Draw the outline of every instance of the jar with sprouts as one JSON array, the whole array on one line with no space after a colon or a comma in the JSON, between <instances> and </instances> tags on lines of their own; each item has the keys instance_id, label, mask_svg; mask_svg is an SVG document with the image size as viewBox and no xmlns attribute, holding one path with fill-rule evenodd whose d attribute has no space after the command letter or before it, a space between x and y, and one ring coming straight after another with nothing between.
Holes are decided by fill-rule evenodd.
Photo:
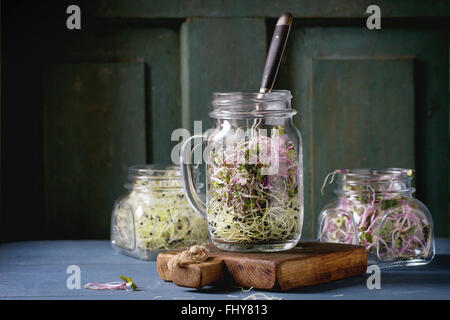
<instances>
[{"instance_id":1,"label":"jar with sprouts","mask_svg":"<svg viewBox=\"0 0 450 320\"><path fill-rule=\"evenodd\" d=\"M214 93L213 110L209 115L216 120L216 127L207 134L199 137L206 141L206 148L203 153L206 163L206 203L201 201L200 196L191 188L192 164L182 156L188 154L189 140L183 145L181 162L183 173L186 195L195 209L207 217L210 236L213 243L220 249L231 251L278 251L290 249L296 245L300 239L303 220L303 179L302 142L300 132L296 129L292 118L297 112L291 108L291 92L286 90L275 90L264 94L248 92Z\"/></svg>"},{"instance_id":2,"label":"jar with sprouts","mask_svg":"<svg viewBox=\"0 0 450 320\"><path fill-rule=\"evenodd\" d=\"M333 171L333 176L337 174L337 192L338 198L325 206L319 215L318 232L318 237L320 241L356 244L364 246L368 253L369 263L374 263L384 267L426 264L433 259L435 251L433 233L433 223L431 215L426 206L413 196L415 190L411 184L413 177L414 171L409 169L389 168L387 169L346 169Z\"/></svg>"}]
</instances>

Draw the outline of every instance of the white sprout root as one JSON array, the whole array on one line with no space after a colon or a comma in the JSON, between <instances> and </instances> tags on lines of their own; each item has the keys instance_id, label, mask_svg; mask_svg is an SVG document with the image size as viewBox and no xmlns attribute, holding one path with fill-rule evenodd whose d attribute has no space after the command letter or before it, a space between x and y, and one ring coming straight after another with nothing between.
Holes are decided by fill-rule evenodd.
<instances>
[{"instance_id":1,"label":"white sprout root","mask_svg":"<svg viewBox=\"0 0 450 320\"><path fill-rule=\"evenodd\" d=\"M283 298L274 296L269 296L263 293L255 293L253 294L248 296L242 299L243 300L283 300Z\"/></svg>"}]
</instances>

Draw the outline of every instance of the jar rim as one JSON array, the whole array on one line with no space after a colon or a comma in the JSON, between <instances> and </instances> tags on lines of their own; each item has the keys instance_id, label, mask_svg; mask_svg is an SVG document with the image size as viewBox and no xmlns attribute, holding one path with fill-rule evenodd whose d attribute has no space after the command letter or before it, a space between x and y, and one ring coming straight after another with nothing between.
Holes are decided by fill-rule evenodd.
<instances>
[{"instance_id":1,"label":"jar rim","mask_svg":"<svg viewBox=\"0 0 450 320\"><path fill-rule=\"evenodd\" d=\"M172 164L141 164L130 166L128 169L127 181L124 185L125 188L132 190L145 190L149 189L154 190L158 189L163 190L178 190L183 189L183 186L180 166ZM200 176L200 171L196 168L194 168L194 179L198 180ZM203 185L199 182L197 182L200 188Z\"/></svg>"},{"instance_id":2,"label":"jar rim","mask_svg":"<svg viewBox=\"0 0 450 320\"><path fill-rule=\"evenodd\" d=\"M133 165L128 168L128 176L140 177L145 178L149 180L169 180L181 177L181 173L179 165L157 164L142 164L138 165Z\"/></svg>"},{"instance_id":3,"label":"jar rim","mask_svg":"<svg viewBox=\"0 0 450 320\"><path fill-rule=\"evenodd\" d=\"M215 118L229 119L244 118L282 117L293 116L298 112L291 108L292 93L288 90L274 90L266 93L252 92L217 92L213 93L213 98L212 103L213 107L213 111L209 113L210 117Z\"/></svg>"},{"instance_id":4,"label":"jar rim","mask_svg":"<svg viewBox=\"0 0 450 320\"><path fill-rule=\"evenodd\" d=\"M355 195L360 194L389 194L389 195L405 193L414 193L415 189L411 186L411 182L414 176L414 169L394 168L381 168L379 169L363 168L357 169L343 169L338 172L339 175L337 181L338 189L334 192L338 194Z\"/></svg>"},{"instance_id":5,"label":"jar rim","mask_svg":"<svg viewBox=\"0 0 450 320\"><path fill-rule=\"evenodd\" d=\"M400 180L410 180L414 177L415 170L411 169L397 168L382 168L378 169L364 168L360 168L356 169L343 169L339 171L339 175L338 184L341 183L367 184L370 183L382 183Z\"/></svg>"}]
</instances>

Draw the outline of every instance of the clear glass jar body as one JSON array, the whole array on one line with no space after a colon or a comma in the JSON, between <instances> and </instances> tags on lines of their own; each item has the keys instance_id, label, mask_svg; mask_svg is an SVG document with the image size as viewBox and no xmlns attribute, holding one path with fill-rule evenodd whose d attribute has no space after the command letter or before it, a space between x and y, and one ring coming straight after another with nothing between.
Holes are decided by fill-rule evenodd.
<instances>
[{"instance_id":1,"label":"clear glass jar body","mask_svg":"<svg viewBox=\"0 0 450 320\"><path fill-rule=\"evenodd\" d=\"M221 250L248 252L255 251L268 252L286 250L295 246L300 239L303 220L303 171L301 135L293 124L292 117L296 112L290 106L291 95L289 91L276 91L264 95L248 93L219 93L214 96L214 111L209 114L216 119L216 128L205 137L206 147L204 154L206 165L206 204L202 209L192 200L193 205L207 216L210 239Z\"/></svg>"},{"instance_id":2,"label":"clear glass jar body","mask_svg":"<svg viewBox=\"0 0 450 320\"><path fill-rule=\"evenodd\" d=\"M337 199L324 206L319 216L318 227L318 240L326 242L335 242L355 244L364 246L367 251L369 264L376 264L383 268L397 266L421 265L430 262L433 258L435 253L432 216L426 206L412 195L415 190L411 185L413 170L391 168L379 170L364 169L340 170L338 180Z\"/></svg>"},{"instance_id":3,"label":"clear glass jar body","mask_svg":"<svg viewBox=\"0 0 450 320\"><path fill-rule=\"evenodd\" d=\"M207 223L205 219L191 208L185 197L181 180L179 167L171 166L136 166L129 168L128 180L124 187L129 191L115 202L112 213L111 226L111 239L112 247L117 251L144 260L154 260L159 252L166 250L176 249L208 241Z\"/></svg>"}]
</instances>

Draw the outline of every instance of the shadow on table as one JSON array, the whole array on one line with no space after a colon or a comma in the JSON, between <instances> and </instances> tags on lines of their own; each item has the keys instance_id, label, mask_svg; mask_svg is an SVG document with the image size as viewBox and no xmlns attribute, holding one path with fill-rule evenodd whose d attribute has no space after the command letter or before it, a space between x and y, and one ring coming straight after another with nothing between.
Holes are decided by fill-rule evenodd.
<instances>
[{"instance_id":1,"label":"shadow on table","mask_svg":"<svg viewBox=\"0 0 450 320\"><path fill-rule=\"evenodd\" d=\"M307 287L292 289L287 291L267 290L257 289L248 291L248 292L241 290L250 289L230 285L222 284L209 286L199 289L191 289L187 292L199 293L214 294L232 294L241 293L250 294L254 291L262 292L281 293L319 293L319 292L323 293L327 291L341 289L347 287L361 286L365 286L365 275L355 277L337 280L328 283Z\"/></svg>"},{"instance_id":2,"label":"shadow on table","mask_svg":"<svg viewBox=\"0 0 450 320\"><path fill-rule=\"evenodd\" d=\"M356 276L348 278L336 280L331 282L310 286L297 288L282 292L287 294L291 293L300 294L298 293L308 294L321 293L325 293L329 291L334 291L338 290L353 287L351 288L358 287L365 287L367 277L364 275L359 275L361 276Z\"/></svg>"},{"instance_id":3,"label":"shadow on table","mask_svg":"<svg viewBox=\"0 0 450 320\"><path fill-rule=\"evenodd\" d=\"M419 287L437 286L450 287L450 274L448 271L450 268L450 255L436 255L432 262L427 265L396 268L381 269L381 280L382 286L395 288L412 289ZM328 291L335 291L341 289L350 287L355 288L366 288L366 282L371 274L362 274L357 276L308 287L295 288L284 293L302 293L306 294L319 293L324 293Z\"/></svg>"},{"instance_id":4,"label":"shadow on table","mask_svg":"<svg viewBox=\"0 0 450 320\"><path fill-rule=\"evenodd\" d=\"M439 254L437 255L436 255L432 262L428 265L431 267L436 268L441 268L446 269L450 268L450 255L443 254ZM425 268L428 266L424 266Z\"/></svg>"},{"instance_id":5,"label":"shadow on table","mask_svg":"<svg viewBox=\"0 0 450 320\"><path fill-rule=\"evenodd\" d=\"M381 274L382 285L393 287L400 287L404 288L422 286L441 284L444 286L450 286L450 274L448 271L450 268L450 255L441 255L436 255L430 264L423 266L419 266L382 269ZM297 288L281 292L287 294L306 294L325 293L331 291L335 291L347 288L361 288L366 289L366 282L370 274L363 274L361 275L312 286ZM192 289L188 292L215 294L236 294L236 290L240 290L240 287L233 287L228 284L217 284L200 289ZM256 289L256 291L270 292L274 291Z\"/></svg>"},{"instance_id":6,"label":"shadow on table","mask_svg":"<svg viewBox=\"0 0 450 320\"><path fill-rule=\"evenodd\" d=\"M190 292L197 293L216 294L236 294L237 289L238 290L242 290L241 287L237 287L236 285L232 284L225 284L221 283L219 284L215 284L199 289L191 289L187 291Z\"/></svg>"}]
</instances>

